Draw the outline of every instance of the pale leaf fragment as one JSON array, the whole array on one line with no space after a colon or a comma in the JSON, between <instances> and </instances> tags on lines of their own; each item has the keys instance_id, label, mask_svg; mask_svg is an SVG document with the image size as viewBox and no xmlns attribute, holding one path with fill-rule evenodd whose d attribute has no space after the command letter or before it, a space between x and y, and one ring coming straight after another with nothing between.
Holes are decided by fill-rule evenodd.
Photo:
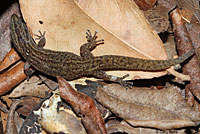
<instances>
[{"instance_id":1,"label":"pale leaf fragment","mask_svg":"<svg viewBox=\"0 0 200 134\"><path fill-rule=\"evenodd\" d=\"M33 113L39 116L39 122L42 127L43 128L47 131L51 133L60 133L58 132L73 134L86 134L86 132L84 128L81 123L81 121L73 112L73 111L67 109L59 110L59 113L57 110L59 101L60 103L61 101L61 100L60 96L55 93L52 97L44 102L39 110L33 112Z\"/></svg>"}]
</instances>

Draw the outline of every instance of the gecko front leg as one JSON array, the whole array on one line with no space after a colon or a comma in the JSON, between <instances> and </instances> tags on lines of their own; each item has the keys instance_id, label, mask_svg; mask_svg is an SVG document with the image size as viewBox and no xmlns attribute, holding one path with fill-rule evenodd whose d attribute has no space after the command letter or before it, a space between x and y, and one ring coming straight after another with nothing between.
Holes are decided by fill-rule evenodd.
<instances>
[{"instance_id":1,"label":"gecko front leg","mask_svg":"<svg viewBox=\"0 0 200 134\"><path fill-rule=\"evenodd\" d=\"M37 40L39 40L38 45L37 43L38 48L43 48L45 46L46 42L45 33L46 33L44 30L43 34L39 29L38 33L39 31L39 35L35 34L36 37L38 37L34 39Z\"/></svg>"},{"instance_id":2,"label":"gecko front leg","mask_svg":"<svg viewBox=\"0 0 200 134\"><path fill-rule=\"evenodd\" d=\"M102 41L104 41L103 39L99 40L95 40L97 39L97 33L95 30L95 34L92 36L91 32L88 30L86 33L87 43L83 44L80 48L80 55L85 58L92 58L94 57L92 53L91 52L94 48L95 50L95 47L99 45L105 43Z\"/></svg>"},{"instance_id":3,"label":"gecko front leg","mask_svg":"<svg viewBox=\"0 0 200 134\"><path fill-rule=\"evenodd\" d=\"M37 47L40 49L44 49L42 48L44 47L46 43L45 32L42 33L39 29L38 33L39 31L39 35L35 35L37 34L34 35L38 38L35 38L35 40L39 40L38 45L37 43ZM35 71L32 69L30 69L31 65L27 62L25 62L24 67L24 71L27 76L27 80L29 80L30 75Z\"/></svg>"}]
</instances>

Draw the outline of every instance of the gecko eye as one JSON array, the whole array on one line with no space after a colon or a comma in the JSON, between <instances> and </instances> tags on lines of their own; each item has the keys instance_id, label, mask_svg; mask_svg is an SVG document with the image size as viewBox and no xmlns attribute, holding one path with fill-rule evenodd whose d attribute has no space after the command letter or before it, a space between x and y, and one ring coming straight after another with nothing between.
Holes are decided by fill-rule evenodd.
<instances>
[{"instance_id":1,"label":"gecko eye","mask_svg":"<svg viewBox=\"0 0 200 134\"><path fill-rule=\"evenodd\" d=\"M26 55L28 56L30 51L28 50L26 50Z\"/></svg>"}]
</instances>

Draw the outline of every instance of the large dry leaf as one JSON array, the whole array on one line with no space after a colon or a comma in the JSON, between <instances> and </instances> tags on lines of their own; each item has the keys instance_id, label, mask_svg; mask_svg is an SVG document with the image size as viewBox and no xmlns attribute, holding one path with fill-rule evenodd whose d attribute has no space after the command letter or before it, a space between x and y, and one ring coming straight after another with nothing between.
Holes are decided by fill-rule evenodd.
<instances>
[{"instance_id":1,"label":"large dry leaf","mask_svg":"<svg viewBox=\"0 0 200 134\"><path fill-rule=\"evenodd\" d=\"M200 122L200 114L192 109L186 102L182 97L173 87L160 90L152 90L141 88L135 88L131 90L126 90L122 87L118 85L114 84L104 86L103 88L98 88L96 95L97 100L112 111L127 121L134 126L151 127L161 129L170 129L179 128L198 125Z\"/></svg>"},{"instance_id":2,"label":"large dry leaf","mask_svg":"<svg viewBox=\"0 0 200 134\"><path fill-rule=\"evenodd\" d=\"M185 130L184 129L176 130L161 130L149 128L136 127L130 126L127 122L123 121L120 122L111 124L110 123L107 129L108 133L109 134L113 134L113 132L123 132L121 133L125 132L129 134L184 134Z\"/></svg>"},{"instance_id":3,"label":"large dry leaf","mask_svg":"<svg viewBox=\"0 0 200 134\"><path fill-rule=\"evenodd\" d=\"M28 27L30 27L33 34L35 34L39 31L37 30L46 31L47 44L45 48L61 51L69 51L74 53L79 54L79 49L81 45L86 42L85 33L87 29L91 30L93 34L95 30L98 31L98 37L99 39L103 38L105 40L105 44L98 47L93 51L94 55L107 55L111 54L136 57L140 58L155 59L166 59L166 54L164 49L163 44L158 36L146 20L143 14L136 5L133 1L126 0L120 1L122 0L89 0L85 1L61 0L20 0L20 5L22 13L24 18L27 23ZM138 76L141 78L148 78L157 77L166 74L166 71L162 72L123 71L110 71L109 73L115 75L122 76L128 73L132 76L128 79Z\"/></svg>"}]
</instances>

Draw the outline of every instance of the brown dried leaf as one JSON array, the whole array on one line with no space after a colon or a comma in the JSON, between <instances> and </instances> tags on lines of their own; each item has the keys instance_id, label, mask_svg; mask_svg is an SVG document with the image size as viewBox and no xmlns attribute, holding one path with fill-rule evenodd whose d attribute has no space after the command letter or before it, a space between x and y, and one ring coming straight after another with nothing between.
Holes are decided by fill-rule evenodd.
<instances>
[{"instance_id":1,"label":"brown dried leaf","mask_svg":"<svg viewBox=\"0 0 200 134\"><path fill-rule=\"evenodd\" d=\"M170 11L174 8L176 7L176 0L158 0L157 3L158 6L162 6L168 9L168 11Z\"/></svg>"},{"instance_id":2,"label":"brown dried leaf","mask_svg":"<svg viewBox=\"0 0 200 134\"><path fill-rule=\"evenodd\" d=\"M133 0L138 6L139 8L143 10L147 10L153 7L157 1L158 0Z\"/></svg>"},{"instance_id":3,"label":"brown dried leaf","mask_svg":"<svg viewBox=\"0 0 200 134\"><path fill-rule=\"evenodd\" d=\"M177 6L182 10L180 11L183 18L185 20L188 22L190 22L193 15L198 9L199 11L199 2L196 0L177 0Z\"/></svg>"},{"instance_id":4,"label":"brown dried leaf","mask_svg":"<svg viewBox=\"0 0 200 134\"><path fill-rule=\"evenodd\" d=\"M27 77L25 73L24 72L24 63L22 62L20 62L17 64L12 68L6 72L2 74L0 74L0 95L1 95L9 91L15 86L25 79Z\"/></svg>"},{"instance_id":5,"label":"brown dried leaf","mask_svg":"<svg viewBox=\"0 0 200 134\"><path fill-rule=\"evenodd\" d=\"M5 12L2 12L5 7L6 9L5 5L6 1L4 4L1 4L1 9L0 24L1 28L0 26L0 61L2 60L9 51L11 48L10 30L9 27L10 22L10 18L12 14L16 14L18 15L20 14L19 11L18 5L16 1L15 2L14 4L10 5L12 3L10 2L8 2L10 6L8 7L10 8L7 8ZM13 2L15 1L11 1Z\"/></svg>"},{"instance_id":6,"label":"brown dried leaf","mask_svg":"<svg viewBox=\"0 0 200 134\"><path fill-rule=\"evenodd\" d=\"M25 97L24 99L23 97L21 104L20 102L21 107L17 109L17 111L18 113L23 115L24 116L28 116L32 110L40 101L38 98L32 97Z\"/></svg>"},{"instance_id":7,"label":"brown dried leaf","mask_svg":"<svg viewBox=\"0 0 200 134\"><path fill-rule=\"evenodd\" d=\"M88 134L107 134L105 126L104 121L99 111L98 111L92 98L80 92L74 90L68 82L64 79L58 76L57 77L59 85L59 92L61 97L68 103L69 103L77 114L82 116L82 121L86 129Z\"/></svg>"},{"instance_id":8,"label":"brown dried leaf","mask_svg":"<svg viewBox=\"0 0 200 134\"><path fill-rule=\"evenodd\" d=\"M20 85L15 88L9 96L10 97L14 98L18 97L27 96L32 96L36 97L43 98L46 96L45 93L45 92L49 91L49 89L45 84L41 84L42 82L38 77L34 76L32 77L27 81L28 80L26 80L20 84Z\"/></svg>"},{"instance_id":9,"label":"brown dried leaf","mask_svg":"<svg viewBox=\"0 0 200 134\"><path fill-rule=\"evenodd\" d=\"M167 30L169 26L169 20L168 13L168 9L162 6L158 6L156 7L151 9L144 12L145 16L148 20L153 28L155 29L157 33L159 33L167 31Z\"/></svg>"},{"instance_id":10,"label":"brown dried leaf","mask_svg":"<svg viewBox=\"0 0 200 134\"><path fill-rule=\"evenodd\" d=\"M122 122L109 125L107 129L109 134L113 134L115 132L125 132L129 134L183 134L185 130L184 129L178 130L158 130L150 128L134 127L129 125L127 122L123 121ZM108 125L107 123L106 125Z\"/></svg>"},{"instance_id":11,"label":"brown dried leaf","mask_svg":"<svg viewBox=\"0 0 200 134\"><path fill-rule=\"evenodd\" d=\"M14 63L20 59L20 57L14 49L13 47L6 55L2 61L0 63L0 72L5 69L9 67L10 65Z\"/></svg>"},{"instance_id":12,"label":"brown dried leaf","mask_svg":"<svg viewBox=\"0 0 200 134\"><path fill-rule=\"evenodd\" d=\"M189 34L193 44L195 47L196 48L200 47L200 21L197 20L195 16L193 16L192 19L191 23L191 27L188 32L189 32Z\"/></svg>"},{"instance_id":13,"label":"brown dried leaf","mask_svg":"<svg viewBox=\"0 0 200 134\"><path fill-rule=\"evenodd\" d=\"M105 106L118 115L130 123L134 126L151 127L165 130L170 129L179 128L198 125L200 121L200 113L196 112L189 106L178 92L172 87L167 89L157 90L153 90L142 88L135 88L130 90L126 90L122 87L118 85L114 84L104 86L103 88L98 88L96 95L96 99Z\"/></svg>"},{"instance_id":14,"label":"brown dried leaf","mask_svg":"<svg viewBox=\"0 0 200 134\"><path fill-rule=\"evenodd\" d=\"M178 7L183 9L192 10L193 12L193 13L197 10L199 9L199 4L198 0L176 0L177 2Z\"/></svg>"},{"instance_id":15,"label":"brown dried leaf","mask_svg":"<svg viewBox=\"0 0 200 134\"><path fill-rule=\"evenodd\" d=\"M125 56L129 56L141 58L156 59L166 59L166 54L164 49L163 44L158 36L146 20L143 14L139 9L134 2L117 0L118 1L96 0L79 1L67 0L63 1L51 0L52 1L46 0L42 1L38 0L20 0L20 3L23 16L28 25L31 29L32 33L36 34L39 30L46 31L47 43L46 48L52 49L60 51L69 51L74 53L79 54L80 45L86 42L85 35L86 30L89 29L93 32L98 31L98 35L99 39L104 38L105 40L105 45L98 46L94 51L94 55L107 55L112 54ZM110 71L111 74L118 76L122 76L128 73L130 74L129 80L135 76L139 76L142 78L148 78L157 77L166 74L166 72L157 72L127 71Z\"/></svg>"}]
</instances>

